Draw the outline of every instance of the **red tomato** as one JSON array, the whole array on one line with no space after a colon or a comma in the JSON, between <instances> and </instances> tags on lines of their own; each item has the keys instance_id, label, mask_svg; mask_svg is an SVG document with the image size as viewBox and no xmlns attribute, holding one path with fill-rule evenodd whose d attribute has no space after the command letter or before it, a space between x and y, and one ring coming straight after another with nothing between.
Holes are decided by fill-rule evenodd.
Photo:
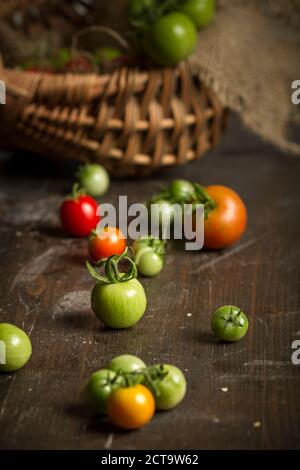
<instances>
[{"instance_id":1,"label":"red tomato","mask_svg":"<svg viewBox=\"0 0 300 470\"><path fill-rule=\"evenodd\" d=\"M228 246L239 240L245 230L247 221L247 210L242 200L236 192L224 186L213 185L205 188L207 192L215 202L216 207L210 211L204 225L204 247L211 249L220 249Z\"/></svg>"},{"instance_id":2,"label":"red tomato","mask_svg":"<svg viewBox=\"0 0 300 470\"><path fill-rule=\"evenodd\" d=\"M70 73L86 74L93 73L96 71L95 66L92 61L88 58L84 56L75 56L77 57L73 57L70 61L65 64L63 68L63 72Z\"/></svg>"},{"instance_id":3,"label":"red tomato","mask_svg":"<svg viewBox=\"0 0 300 470\"><path fill-rule=\"evenodd\" d=\"M70 197L66 198L61 205L60 212L61 220L64 230L69 234L76 237L86 237L95 229L100 219L97 213L98 204L96 200L91 197L80 192Z\"/></svg>"},{"instance_id":4,"label":"red tomato","mask_svg":"<svg viewBox=\"0 0 300 470\"><path fill-rule=\"evenodd\" d=\"M117 255L123 253L126 247L126 241L122 231L115 227L106 227L98 236L96 233L91 235L89 239L89 243L88 247L90 256L93 261L98 261L109 257L113 255Z\"/></svg>"}]
</instances>

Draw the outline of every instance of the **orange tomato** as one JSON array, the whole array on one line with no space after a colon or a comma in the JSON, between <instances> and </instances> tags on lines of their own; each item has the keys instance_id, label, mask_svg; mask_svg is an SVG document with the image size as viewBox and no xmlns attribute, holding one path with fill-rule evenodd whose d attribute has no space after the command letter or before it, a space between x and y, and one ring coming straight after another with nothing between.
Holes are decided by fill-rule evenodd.
<instances>
[{"instance_id":1,"label":"orange tomato","mask_svg":"<svg viewBox=\"0 0 300 470\"><path fill-rule=\"evenodd\" d=\"M113 423L119 427L126 429L137 429L147 424L153 417L155 410L155 401L153 396L149 389L143 385L139 384L130 387L120 388L112 392L107 403L107 412Z\"/></svg>"},{"instance_id":2,"label":"orange tomato","mask_svg":"<svg viewBox=\"0 0 300 470\"><path fill-rule=\"evenodd\" d=\"M94 261L98 261L109 257L113 255L117 255L123 253L126 247L126 241L123 234L119 228L113 227L106 227L99 235L94 233L90 236L89 241L88 248L90 257Z\"/></svg>"},{"instance_id":3,"label":"orange tomato","mask_svg":"<svg viewBox=\"0 0 300 470\"><path fill-rule=\"evenodd\" d=\"M238 194L228 187L217 185L213 185L205 188L210 197L214 200L216 207L209 213L204 225L204 247L211 249L220 249L228 246L239 240L245 230L247 222L247 210L242 200Z\"/></svg>"}]
</instances>

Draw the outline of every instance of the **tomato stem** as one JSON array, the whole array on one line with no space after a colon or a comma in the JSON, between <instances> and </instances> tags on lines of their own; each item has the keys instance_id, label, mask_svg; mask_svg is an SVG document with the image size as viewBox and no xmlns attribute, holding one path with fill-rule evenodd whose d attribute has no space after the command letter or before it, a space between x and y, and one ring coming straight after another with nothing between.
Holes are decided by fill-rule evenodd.
<instances>
[{"instance_id":1,"label":"tomato stem","mask_svg":"<svg viewBox=\"0 0 300 470\"><path fill-rule=\"evenodd\" d=\"M137 278L137 273L138 275L136 264L134 260L127 256L128 249L126 248L121 255L111 255L108 259L100 261L96 265L97 268L103 268L104 266L105 276L98 273L94 267L93 268L89 262L90 261L86 261L86 266L91 276L99 282L106 284L110 284L117 283L126 282L132 279ZM127 272L120 272L118 266L120 261L124 261L129 264L129 268Z\"/></svg>"}]
</instances>

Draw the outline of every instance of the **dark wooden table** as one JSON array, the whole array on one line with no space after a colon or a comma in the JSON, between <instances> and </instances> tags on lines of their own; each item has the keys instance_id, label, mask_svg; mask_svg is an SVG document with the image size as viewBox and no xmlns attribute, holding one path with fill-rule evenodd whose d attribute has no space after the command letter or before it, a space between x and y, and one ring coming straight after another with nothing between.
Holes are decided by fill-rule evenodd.
<instances>
[{"instance_id":1,"label":"dark wooden table","mask_svg":"<svg viewBox=\"0 0 300 470\"><path fill-rule=\"evenodd\" d=\"M10 159L2 157L0 191L1 210L0 283L0 319L23 327L30 335L34 347L31 362L19 372L0 376L0 447L8 449L217 449L257 449L300 448L300 366L291 364L292 342L300 336L300 183L300 160L282 154L244 130L234 118L220 147L201 161L186 167L174 169L157 177L144 180L114 180L104 201L116 201L119 194L128 194L130 202L143 201L164 183L179 175L206 184L217 183L231 186L241 194L249 210L249 223L247 233L237 245L223 252L202 252L191 254L174 247L170 250L163 273L155 278L142 281L147 292L149 304L146 314L138 326L126 331L112 331L105 329L91 312L89 301L92 282L85 268L86 242L65 237L60 228L58 210L62 195L70 188L71 178L58 176L62 169L39 158L33 159L20 154ZM158 413L150 425L136 432L121 432L113 428L106 420L92 418L82 399L82 390L90 373L106 364L109 359L121 353L135 353L148 363L167 362L176 364L185 372L188 383L188 391L185 401L172 412ZM238 304L249 314L250 328L247 336L237 344L221 344L211 335L210 317L214 309L222 304Z\"/></svg>"}]
</instances>

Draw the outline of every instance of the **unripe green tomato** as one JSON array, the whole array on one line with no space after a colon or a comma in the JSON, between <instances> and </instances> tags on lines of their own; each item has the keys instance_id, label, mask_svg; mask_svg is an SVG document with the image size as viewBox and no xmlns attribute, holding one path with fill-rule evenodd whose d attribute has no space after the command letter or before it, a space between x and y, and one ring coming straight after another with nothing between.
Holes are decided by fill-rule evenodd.
<instances>
[{"instance_id":1,"label":"unripe green tomato","mask_svg":"<svg viewBox=\"0 0 300 470\"><path fill-rule=\"evenodd\" d=\"M145 247L138 250L136 257L136 263L139 273L145 276L151 277L156 275L162 270L164 263L162 257L157 254L154 250L149 247Z\"/></svg>"},{"instance_id":2,"label":"unripe green tomato","mask_svg":"<svg viewBox=\"0 0 300 470\"><path fill-rule=\"evenodd\" d=\"M152 239L151 238L150 236L143 236L133 241L132 246L133 249L135 253L136 254L139 250L144 248L148 246L148 240Z\"/></svg>"},{"instance_id":3,"label":"unripe green tomato","mask_svg":"<svg viewBox=\"0 0 300 470\"><path fill-rule=\"evenodd\" d=\"M177 65L181 61L189 57L196 47L197 41L197 31L195 25L188 16L180 12L175 11L158 18L153 25L151 25L145 35L144 42L145 49L151 58L159 64L165 66Z\"/></svg>"},{"instance_id":4,"label":"unripe green tomato","mask_svg":"<svg viewBox=\"0 0 300 470\"><path fill-rule=\"evenodd\" d=\"M186 180L182 179L176 179L170 184L169 191L171 196L176 202L180 202L188 200L194 196L195 196L195 192L194 187L192 183Z\"/></svg>"},{"instance_id":5,"label":"unripe green tomato","mask_svg":"<svg viewBox=\"0 0 300 470\"><path fill-rule=\"evenodd\" d=\"M186 389L187 387L185 378L183 374L180 369L175 366L171 365L165 365L164 363L163 367L168 373L162 380L158 380L154 383L157 390L157 394L155 396L155 400L157 409L162 410L168 410L173 408L177 406L183 399L186 393Z\"/></svg>"},{"instance_id":6,"label":"unripe green tomato","mask_svg":"<svg viewBox=\"0 0 300 470\"><path fill-rule=\"evenodd\" d=\"M215 0L186 0L184 4L182 5L181 10L183 12L196 24L197 29L201 29L205 27L211 23L214 19L215 15Z\"/></svg>"},{"instance_id":7,"label":"unripe green tomato","mask_svg":"<svg viewBox=\"0 0 300 470\"><path fill-rule=\"evenodd\" d=\"M249 323L246 315L242 312L240 308L235 306L230 305L228 306L224 306L216 309L213 315L211 323L212 329L214 333L217 337L223 341L229 342L233 342L238 341L246 335L248 328Z\"/></svg>"},{"instance_id":8,"label":"unripe green tomato","mask_svg":"<svg viewBox=\"0 0 300 470\"><path fill-rule=\"evenodd\" d=\"M96 283L92 291L91 298L92 309L98 318L107 326L117 329L129 328L135 325L141 318L144 314L147 306L147 301L144 289L140 282L136 279L128 280L130 281L108 284Z\"/></svg>"},{"instance_id":9,"label":"unripe green tomato","mask_svg":"<svg viewBox=\"0 0 300 470\"><path fill-rule=\"evenodd\" d=\"M144 369L146 366L144 362L139 358L136 356L128 354L124 354L116 357L111 360L107 367L111 370L115 372L121 371L124 372L134 372L138 370Z\"/></svg>"},{"instance_id":10,"label":"unripe green tomato","mask_svg":"<svg viewBox=\"0 0 300 470\"><path fill-rule=\"evenodd\" d=\"M97 413L106 414L106 404L111 392L117 389L122 385L122 381L121 377L114 382L111 382L115 379L116 375L114 371L106 369L101 369L93 373L92 373L86 386L86 394L87 400L89 404L93 409Z\"/></svg>"},{"instance_id":11,"label":"unripe green tomato","mask_svg":"<svg viewBox=\"0 0 300 470\"><path fill-rule=\"evenodd\" d=\"M119 58L124 54L118 49L110 47L101 47L96 50L94 54L94 58L95 58L97 64L101 66L106 65L106 64Z\"/></svg>"},{"instance_id":12,"label":"unripe green tomato","mask_svg":"<svg viewBox=\"0 0 300 470\"><path fill-rule=\"evenodd\" d=\"M106 193L109 187L109 176L106 170L101 165L97 164L87 164L79 168L78 175L79 182L81 187L83 187L88 194L94 197L99 197Z\"/></svg>"},{"instance_id":13,"label":"unripe green tomato","mask_svg":"<svg viewBox=\"0 0 300 470\"><path fill-rule=\"evenodd\" d=\"M0 323L0 372L12 372L21 368L28 362L32 352L31 342L27 334L21 329L14 325L6 323Z\"/></svg>"},{"instance_id":14,"label":"unripe green tomato","mask_svg":"<svg viewBox=\"0 0 300 470\"><path fill-rule=\"evenodd\" d=\"M151 10L151 9L155 7L155 0L129 0L128 5L128 15L130 19L138 20L142 18L144 13Z\"/></svg>"}]
</instances>

